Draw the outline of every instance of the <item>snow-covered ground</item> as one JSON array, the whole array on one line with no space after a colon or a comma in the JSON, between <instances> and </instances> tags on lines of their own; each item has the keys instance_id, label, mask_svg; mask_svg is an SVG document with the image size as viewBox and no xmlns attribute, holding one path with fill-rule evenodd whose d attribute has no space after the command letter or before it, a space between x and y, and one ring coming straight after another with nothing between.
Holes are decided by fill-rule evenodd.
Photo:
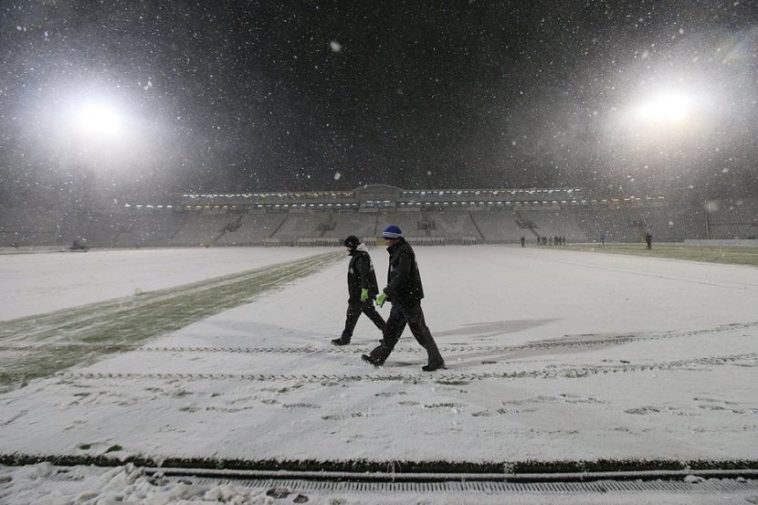
<instances>
[{"instance_id":1,"label":"snow-covered ground","mask_svg":"<svg viewBox=\"0 0 758 505\"><path fill-rule=\"evenodd\" d=\"M506 462L615 459L732 460L758 457L758 315L758 268L541 249L493 246L416 248L427 297L423 304L428 323L448 365L447 370L423 374L425 354L407 331L383 368L374 368L359 360L381 337L367 319L360 320L351 346L336 349L328 341L340 335L345 315L347 258L238 307L207 318L127 352L112 355L92 365L76 367L0 396L0 453L124 456L306 460L432 461ZM202 249L0 256L3 285L0 321L181 284L321 253L324 249ZM0 475L0 486L11 486L13 498L42 487L18 468ZM380 282L386 276L386 252L378 248L371 249ZM115 476L91 475L82 481L128 480L122 467ZM263 503L273 498L263 495L238 503ZM370 503L395 503L387 496ZM179 498L191 497L169 486Z\"/></svg>"},{"instance_id":2,"label":"snow-covered ground","mask_svg":"<svg viewBox=\"0 0 758 505\"><path fill-rule=\"evenodd\" d=\"M4 285L0 293L0 321L58 310L76 306L194 282L209 278L257 268L270 264L306 257L324 251L311 248L282 248L263 253L266 249L242 248L219 248L210 250L198 248L94 250L84 253L0 254L0 277Z\"/></svg>"}]
</instances>

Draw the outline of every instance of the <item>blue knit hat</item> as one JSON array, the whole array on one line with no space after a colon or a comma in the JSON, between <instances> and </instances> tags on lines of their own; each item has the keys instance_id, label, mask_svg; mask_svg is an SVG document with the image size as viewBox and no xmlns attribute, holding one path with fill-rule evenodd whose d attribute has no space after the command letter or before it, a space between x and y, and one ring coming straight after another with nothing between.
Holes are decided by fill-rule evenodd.
<instances>
[{"instance_id":1,"label":"blue knit hat","mask_svg":"<svg viewBox=\"0 0 758 505\"><path fill-rule=\"evenodd\" d=\"M382 234L383 238L393 239L402 238L402 231L398 226L394 225L388 225L384 230Z\"/></svg>"}]
</instances>

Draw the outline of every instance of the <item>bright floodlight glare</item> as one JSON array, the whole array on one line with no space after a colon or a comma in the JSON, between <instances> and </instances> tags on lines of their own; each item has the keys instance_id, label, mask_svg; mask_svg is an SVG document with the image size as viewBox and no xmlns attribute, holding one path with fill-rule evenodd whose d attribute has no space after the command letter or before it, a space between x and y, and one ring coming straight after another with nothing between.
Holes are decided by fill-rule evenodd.
<instances>
[{"instance_id":1,"label":"bright floodlight glare","mask_svg":"<svg viewBox=\"0 0 758 505\"><path fill-rule=\"evenodd\" d=\"M692 110L692 98L684 93L667 92L659 94L640 104L636 110L636 114L639 119L645 122L664 125L669 124L678 124L683 123L690 118Z\"/></svg>"},{"instance_id":2,"label":"bright floodlight glare","mask_svg":"<svg viewBox=\"0 0 758 505\"><path fill-rule=\"evenodd\" d=\"M124 131L123 121L117 110L108 104L100 102L89 102L81 105L75 113L75 124L80 133L90 137L98 136L110 138L116 138L122 135Z\"/></svg>"}]
</instances>

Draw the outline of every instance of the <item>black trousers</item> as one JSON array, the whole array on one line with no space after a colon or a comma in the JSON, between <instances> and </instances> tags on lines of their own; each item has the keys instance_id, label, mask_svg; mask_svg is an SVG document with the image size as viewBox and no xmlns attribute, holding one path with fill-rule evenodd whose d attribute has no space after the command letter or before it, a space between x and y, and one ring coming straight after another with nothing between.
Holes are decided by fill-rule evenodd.
<instances>
[{"instance_id":1,"label":"black trousers","mask_svg":"<svg viewBox=\"0 0 758 505\"><path fill-rule=\"evenodd\" d=\"M372 350L370 354L373 359L379 362L384 362L391 353L407 325L409 326L413 335L418 343L427 351L429 365L436 365L442 363L443 359L433 338L426 324L423 312L420 303L407 305L393 304L389 317L387 321L383 339L379 346Z\"/></svg>"},{"instance_id":2,"label":"black trousers","mask_svg":"<svg viewBox=\"0 0 758 505\"><path fill-rule=\"evenodd\" d=\"M349 341L352 337L354 329L361 314L365 314L377 327L383 333L385 332L386 324L384 320L374 307L372 300L364 302L348 302L346 317L345 327L341 335L342 339Z\"/></svg>"}]
</instances>

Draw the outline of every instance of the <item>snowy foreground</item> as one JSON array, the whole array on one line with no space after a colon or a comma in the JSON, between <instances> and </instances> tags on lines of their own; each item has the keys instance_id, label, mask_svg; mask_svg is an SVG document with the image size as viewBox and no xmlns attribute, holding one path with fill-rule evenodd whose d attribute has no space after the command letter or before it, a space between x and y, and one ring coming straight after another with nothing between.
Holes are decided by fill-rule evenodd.
<instances>
[{"instance_id":1,"label":"snowy foreground","mask_svg":"<svg viewBox=\"0 0 758 505\"><path fill-rule=\"evenodd\" d=\"M633 460L755 460L758 455L758 314L758 272L756 268L552 250L493 246L457 247L416 248L427 297L422 306L449 368L430 374L420 372L426 356L407 331L383 368L372 368L359 358L376 344L380 335L367 319L360 320L351 346L335 349L328 341L339 336L345 316L347 257L233 308L87 366L74 367L0 395L0 454L144 456L159 461L166 458L487 462ZM236 249L118 251L0 256L0 321L161 289L323 253L323 249ZM0 469L0 503L75 503L120 503L292 503L298 493L277 499L260 490L156 481L129 467L102 469L75 468L77 480L50 478L54 470L43 465ZM304 497L311 503L502 503L492 496L466 497L377 495L315 493ZM711 496L691 497L606 496L601 500L566 497L539 498L524 495L507 503L714 503ZM386 276L386 252L377 247L371 251L380 281ZM758 503L757 497L748 494L723 503ZM0 357L12 358L13 346L4 346Z\"/></svg>"}]
</instances>

